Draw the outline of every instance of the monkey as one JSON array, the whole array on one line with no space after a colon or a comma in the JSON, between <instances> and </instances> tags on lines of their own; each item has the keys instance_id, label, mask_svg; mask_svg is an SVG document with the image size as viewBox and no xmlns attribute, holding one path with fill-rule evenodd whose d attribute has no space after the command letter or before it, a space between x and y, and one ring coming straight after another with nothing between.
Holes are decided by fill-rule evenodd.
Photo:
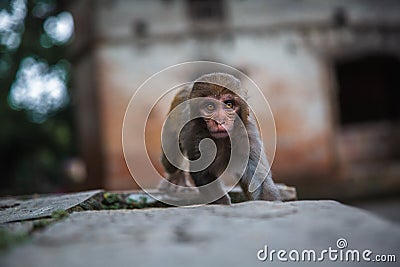
<instances>
[{"instance_id":1,"label":"monkey","mask_svg":"<svg viewBox=\"0 0 400 267\"><path fill-rule=\"evenodd\" d=\"M170 126L163 129L165 136L177 136L180 152L190 160L189 171L182 170L172 163L166 155L165 150L172 149L174 140L164 139L161 157L161 161L167 175L167 180L175 185L190 186L190 177L199 191L200 195L207 196L221 196L210 204L231 204L229 195L223 191L222 186L217 179L227 168L234 146L240 153L243 137L248 139L248 150L245 161L239 160L235 165L243 165L242 173L233 173L238 180L247 200L264 200L273 201L280 200L280 193L272 179L269 163L263 148L263 144L257 122L247 103L247 90L242 88L240 80L232 75L224 73L209 73L201 76L192 83L178 91L173 100L169 112ZM192 165L200 156L200 142L205 138L212 139L217 149L215 157L210 165L201 170L195 170ZM187 114L191 114L194 118L185 124L179 133L178 125L187 118ZM159 186L160 190L171 190L170 184L163 179ZM247 136L243 136L238 132L239 125L243 125ZM184 105L182 112L171 112L180 105ZM196 104L185 104L188 100L199 99ZM250 190L252 179L258 187L254 190ZM215 184L211 187L204 187L210 183ZM230 137L236 138L235 142L231 141ZM175 151L172 156L177 155L179 151Z\"/></svg>"}]
</instances>

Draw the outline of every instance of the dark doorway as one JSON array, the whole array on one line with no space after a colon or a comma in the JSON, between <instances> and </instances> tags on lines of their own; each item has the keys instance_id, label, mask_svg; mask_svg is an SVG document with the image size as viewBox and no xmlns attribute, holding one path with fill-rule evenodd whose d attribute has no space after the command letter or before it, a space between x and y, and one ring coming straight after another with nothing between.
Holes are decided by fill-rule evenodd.
<instances>
[{"instance_id":1,"label":"dark doorway","mask_svg":"<svg viewBox=\"0 0 400 267\"><path fill-rule=\"evenodd\" d=\"M342 125L368 122L387 121L398 121L400 118L400 60L395 57L384 55L370 55L358 59L338 62L335 66L338 84L340 120Z\"/></svg>"},{"instance_id":2,"label":"dark doorway","mask_svg":"<svg viewBox=\"0 0 400 267\"><path fill-rule=\"evenodd\" d=\"M380 171L387 170L390 162L397 164L400 157L400 59L393 56L373 54L361 58L338 61L335 67L337 77L339 117L341 126L338 137L339 157L345 165L363 164L363 170L369 169L367 173L371 173L370 167ZM383 164L384 168L375 168L376 164Z\"/></svg>"},{"instance_id":3,"label":"dark doorway","mask_svg":"<svg viewBox=\"0 0 400 267\"><path fill-rule=\"evenodd\" d=\"M224 0L187 0L189 18L194 22L219 22L223 21L225 17L224 8Z\"/></svg>"}]
</instances>

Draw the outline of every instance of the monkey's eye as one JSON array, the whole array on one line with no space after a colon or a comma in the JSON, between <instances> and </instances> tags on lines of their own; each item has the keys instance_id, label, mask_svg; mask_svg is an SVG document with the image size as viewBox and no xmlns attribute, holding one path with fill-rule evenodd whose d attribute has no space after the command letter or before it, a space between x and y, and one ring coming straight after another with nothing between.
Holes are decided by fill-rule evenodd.
<instances>
[{"instance_id":1,"label":"monkey's eye","mask_svg":"<svg viewBox=\"0 0 400 267\"><path fill-rule=\"evenodd\" d=\"M215 105L211 103L210 103L206 104L206 106L207 110L212 111L215 109Z\"/></svg>"},{"instance_id":2,"label":"monkey's eye","mask_svg":"<svg viewBox=\"0 0 400 267\"><path fill-rule=\"evenodd\" d=\"M232 101L226 101L225 104L226 108L232 109L234 105Z\"/></svg>"}]
</instances>

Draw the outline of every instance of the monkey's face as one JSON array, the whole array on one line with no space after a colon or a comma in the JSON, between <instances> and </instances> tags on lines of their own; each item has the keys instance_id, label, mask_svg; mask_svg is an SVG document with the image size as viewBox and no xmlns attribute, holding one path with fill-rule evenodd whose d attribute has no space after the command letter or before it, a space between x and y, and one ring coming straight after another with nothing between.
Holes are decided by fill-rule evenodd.
<instances>
[{"instance_id":1,"label":"monkey's face","mask_svg":"<svg viewBox=\"0 0 400 267\"><path fill-rule=\"evenodd\" d=\"M229 134L234 128L234 123L237 116L236 116L240 108L236 100L232 95L229 94L218 97L204 97L204 99L201 103L199 107L199 112L201 116L205 122L208 130L211 136L216 139L227 138Z\"/></svg>"}]
</instances>

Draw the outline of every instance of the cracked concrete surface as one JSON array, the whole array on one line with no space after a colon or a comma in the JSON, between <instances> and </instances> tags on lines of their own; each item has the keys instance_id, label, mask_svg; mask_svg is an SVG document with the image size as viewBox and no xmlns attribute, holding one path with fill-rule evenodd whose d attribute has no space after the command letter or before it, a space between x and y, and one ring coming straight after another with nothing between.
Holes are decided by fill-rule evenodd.
<instances>
[{"instance_id":1,"label":"cracked concrete surface","mask_svg":"<svg viewBox=\"0 0 400 267\"><path fill-rule=\"evenodd\" d=\"M374 254L394 254L399 261L400 237L400 225L383 219L368 212L332 201L299 201L282 203L278 202L255 201L226 206L196 206L177 208L158 208L139 210L94 211L74 212L66 219L50 226L41 232L35 233L31 241L5 252L0 258L1 266L141 266L267 266L282 265L276 257L272 263L268 258L264 263L257 259L257 252L266 245L271 249L299 250L314 249L317 253L330 247L337 249L336 241L340 238L345 238L348 244L346 249L371 250ZM342 266L366 265L366 262L335 262L325 259L323 265ZM282 264L296 266L301 263L290 261ZM384 266L396 266L396 263L385 263ZM315 263L301 262L305 267ZM370 267L378 264L368 263Z\"/></svg>"}]
</instances>

